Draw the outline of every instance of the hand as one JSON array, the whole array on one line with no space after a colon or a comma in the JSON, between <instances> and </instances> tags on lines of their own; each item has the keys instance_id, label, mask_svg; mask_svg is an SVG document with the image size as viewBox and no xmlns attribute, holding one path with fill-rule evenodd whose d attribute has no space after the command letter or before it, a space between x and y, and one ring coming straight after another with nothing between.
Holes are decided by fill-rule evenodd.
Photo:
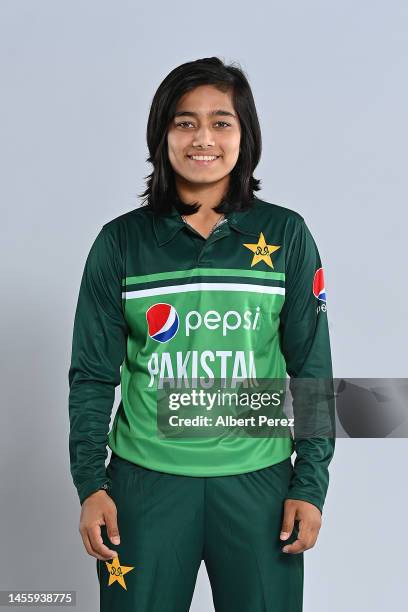
<instances>
[{"instance_id":1,"label":"hand","mask_svg":"<svg viewBox=\"0 0 408 612\"><path fill-rule=\"evenodd\" d=\"M293 530L295 520L299 520L299 525L298 538L292 543L282 548L282 551L286 553L300 553L311 548L315 545L321 525L321 511L313 504L302 500L286 499L284 505L284 515L280 537L281 541L289 538Z\"/></svg>"},{"instance_id":2,"label":"hand","mask_svg":"<svg viewBox=\"0 0 408 612\"><path fill-rule=\"evenodd\" d=\"M115 503L109 495L103 490L99 490L87 497L82 505L79 529L85 548L90 555L101 560L107 560L117 556L117 552L114 551L105 546L101 534L101 525L106 525L107 530L107 534L112 543L116 545L120 544L120 538L117 523L117 511Z\"/></svg>"}]
</instances>

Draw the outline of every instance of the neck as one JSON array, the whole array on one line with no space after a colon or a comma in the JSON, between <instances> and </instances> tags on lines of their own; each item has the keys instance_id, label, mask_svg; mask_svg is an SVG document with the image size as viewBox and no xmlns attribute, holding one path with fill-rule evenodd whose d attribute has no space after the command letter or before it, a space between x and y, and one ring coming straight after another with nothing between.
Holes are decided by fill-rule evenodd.
<instances>
[{"instance_id":1,"label":"neck","mask_svg":"<svg viewBox=\"0 0 408 612\"><path fill-rule=\"evenodd\" d=\"M220 203L228 188L229 182L229 174L218 182L211 184L193 184L184 180L181 176L176 175L176 187L178 195L182 201L186 203L193 202L197 202L201 205L199 211L193 216L203 219L215 219L221 214L212 210Z\"/></svg>"}]
</instances>

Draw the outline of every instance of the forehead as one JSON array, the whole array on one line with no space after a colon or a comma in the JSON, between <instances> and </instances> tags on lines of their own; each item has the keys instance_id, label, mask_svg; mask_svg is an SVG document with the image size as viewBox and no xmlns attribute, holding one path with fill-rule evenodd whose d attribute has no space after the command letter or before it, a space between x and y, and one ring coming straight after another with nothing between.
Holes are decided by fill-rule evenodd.
<instances>
[{"instance_id":1,"label":"forehead","mask_svg":"<svg viewBox=\"0 0 408 612\"><path fill-rule=\"evenodd\" d=\"M188 92L181 96L177 103L176 108L177 111L184 110L195 111L204 114L208 113L217 107L221 107L227 110L234 111L232 100L232 95L230 90L222 92L213 85L201 85Z\"/></svg>"}]
</instances>

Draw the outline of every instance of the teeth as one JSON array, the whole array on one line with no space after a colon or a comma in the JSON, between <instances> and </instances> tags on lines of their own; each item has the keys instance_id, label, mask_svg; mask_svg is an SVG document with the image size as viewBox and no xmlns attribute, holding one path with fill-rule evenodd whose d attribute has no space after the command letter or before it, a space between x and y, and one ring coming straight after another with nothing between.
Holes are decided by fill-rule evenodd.
<instances>
[{"instance_id":1,"label":"teeth","mask_svg":"<svg viewBox=\"0 0 408 612\"><path fill-rule=\"evenodd\" d=\"M212 160L217 159L217 156L188 156L192 159L197 160L209 161Z\"/></svg>"}]
</instances>

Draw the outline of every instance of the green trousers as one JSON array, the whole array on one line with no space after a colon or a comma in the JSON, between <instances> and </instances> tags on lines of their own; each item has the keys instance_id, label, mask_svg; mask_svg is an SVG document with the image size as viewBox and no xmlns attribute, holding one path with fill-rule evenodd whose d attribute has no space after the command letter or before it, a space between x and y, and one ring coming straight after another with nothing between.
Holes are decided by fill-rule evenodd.
<instances>
[{"instance_id":1,"label":"green trousers","mask_svg":"<svg viewBox=\"0 0 408 612\"><path fill-rule=\"evenodd\" d=\"M100 588L100 612L189 612L199 567L203 559L208 573L216 612L301 612L303 596L303 554L282 553L282 547L296 539L297 528L286 543L279 539L283 515L283 506L293 468L290 458L266 468L238 475L218 477L195 477L174 475L147 469L113 455L106 470L112 481L111 496L116 505L121 544L115 547L107 538L106 527L102 525L102 535L105 545L118 552L118 557L107 562L97 560L97 571Z\"/></svg>"}]
</instances>

